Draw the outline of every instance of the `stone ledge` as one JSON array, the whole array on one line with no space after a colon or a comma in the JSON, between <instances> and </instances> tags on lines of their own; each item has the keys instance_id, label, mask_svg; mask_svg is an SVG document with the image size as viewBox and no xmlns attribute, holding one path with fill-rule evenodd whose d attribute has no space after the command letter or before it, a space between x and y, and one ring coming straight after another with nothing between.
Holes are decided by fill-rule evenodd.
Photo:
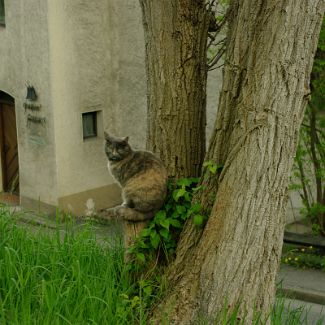
<instances>
[{"instance_id":1,"label":"stone ledge","mask_svg":"<svg viewBox=\"0 0 325 325\"><path fill-rule=\"evenodd\" d=\"M288 243L304 245L308 246L312 246L321 248L325 248L325 238L319 236L315 236L306 234L298 234L291 232L285 231L284 236L284 242Z\"/></svg>"},{"instance_id":2,"label":"stone ledge","mask_svg":"<svg viewBox=\"0 0 325 325\"><path fill-rule=\"evenodd\" d=\"M318 304L323 305L325 306L325 293L320 291L310 290L297 287L293 286L285 286L283 287L278 289L276 293L280 293L284 295L288 298L292 298L303 301L310 302Z\"/></svg>"}]
</instances>

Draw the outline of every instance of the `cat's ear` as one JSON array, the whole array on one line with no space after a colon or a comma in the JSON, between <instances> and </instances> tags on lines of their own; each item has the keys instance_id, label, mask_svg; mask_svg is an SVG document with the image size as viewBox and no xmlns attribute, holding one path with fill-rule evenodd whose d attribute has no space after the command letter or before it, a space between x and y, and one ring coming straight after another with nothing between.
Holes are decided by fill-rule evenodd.
<instances>
[{"instance_id":1,"label":"cat's ear","mask_svg":"<svg viewBox=\"0 0 325 325\"><path fill-rule=\"evenodd\" d=\"M128 143L129 137L124 137L122 140L127 143Z\"/></svg>"}]
</instances>

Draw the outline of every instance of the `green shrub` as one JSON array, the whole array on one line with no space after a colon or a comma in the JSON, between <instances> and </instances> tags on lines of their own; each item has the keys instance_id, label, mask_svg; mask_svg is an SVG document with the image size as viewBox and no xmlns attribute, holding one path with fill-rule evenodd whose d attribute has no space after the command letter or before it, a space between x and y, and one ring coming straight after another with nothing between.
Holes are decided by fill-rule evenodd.
<instances>
[{"instance_id":1,"label":"green shrub","mask_svg":"<svg viewBox=\"0 0 325 325\"><path fill-rule=\"evenodd\" d=\"M325 271L325 257L322 251L312 246L307 247L290 244L283 244L282 257L281 261L285 264L301 268L310 268L317 269Z\"/></svg>"},{"instance_id":2,"label":"green shrub","mask_svg":"<svg viewBox=\"0 0 325 325\"><path fill-rule=\"evenodd\" d=\"M146 228L142 230L134 245L129 249L129 253L134 255L136 259L135 261L136 267L143 265L147 267L149 261L159 259L168 262L168 260L175 252L179 236L187 219L192 218L193 223L198 226L202 226L206 219L201 213L201 208L200 204L192 204L192 199L193 195L198 189L197 184L199 179L195 178L183 178L174 182L170 181L168 185L168 190L166 202L161 210L157 212Z\"/></svg>"},{"instance_id":3,"label":"green shrub","mask_svg":"<svg viewBox=\"0 0 325 325\"><path fill-rule=\"evenodd\" d=\"M308 105L300 133L300 137L295 159L291 188L296 191L299 191L304 207L301 211L302 214L310 223L314 232L325 236L325 193L324 189L325 163L325 90L325 18L323 24L321 31L311 77L311 99Z\"/></svg>"}]
</instances>

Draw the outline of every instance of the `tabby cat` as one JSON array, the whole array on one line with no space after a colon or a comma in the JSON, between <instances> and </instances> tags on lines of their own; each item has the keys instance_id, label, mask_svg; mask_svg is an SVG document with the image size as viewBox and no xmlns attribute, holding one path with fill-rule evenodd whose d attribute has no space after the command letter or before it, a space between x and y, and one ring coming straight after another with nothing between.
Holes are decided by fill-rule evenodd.
<instances>
[{"instance_id":1,"label":"tabby cat","mask_svg":"<svg viewBox=\"0 0 325 325\"><path fill-rule=\"evenodd\" d=\"M152 218L157 211L162 207L166 196L167 188L167 172L161 160L152 153L147 151L141 151L133 150L128 142L128 137L123 139L114 137L105 132L105 150L108 160L108 169L112 175L122 188L122 195L123 201L122 205L107 210L101 215L106 219L117 217L130 221L143 221Z\"/></svg>"}]
</instances>

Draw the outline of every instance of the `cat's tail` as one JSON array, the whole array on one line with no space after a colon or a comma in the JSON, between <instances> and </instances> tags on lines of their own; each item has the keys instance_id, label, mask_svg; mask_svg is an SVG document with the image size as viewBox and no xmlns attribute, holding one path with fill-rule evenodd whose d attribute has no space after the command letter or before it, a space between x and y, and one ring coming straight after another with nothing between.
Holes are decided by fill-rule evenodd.
<instances>
[{"instance_id":1,"label":"cat's tail","mask_svg":"<svg viewBox=\"0 0 325 325\"><path fill-rule=\"evenodd\" d=\"M95 221L102 224L110 224L111 222L112 221L117 219L118 217L117 212L117 208L115 207L113 208L99 210L96 214L92 216L87 218L87 219Z\"/></svg>"},{"instance_id":2,"label":"cat's tail","mask_svg":"<svg viewBox=\"0 0 325 325\"><path fill-rule=\"evenodd\" d=\"M139 211L125 206L121 206L117 209L116 210L117 216L128 221L132 221L134 222L141 221L145 221L150 219L154 217L155 212L154 211L144 212Z\"/></svg>"}]
</instances>

